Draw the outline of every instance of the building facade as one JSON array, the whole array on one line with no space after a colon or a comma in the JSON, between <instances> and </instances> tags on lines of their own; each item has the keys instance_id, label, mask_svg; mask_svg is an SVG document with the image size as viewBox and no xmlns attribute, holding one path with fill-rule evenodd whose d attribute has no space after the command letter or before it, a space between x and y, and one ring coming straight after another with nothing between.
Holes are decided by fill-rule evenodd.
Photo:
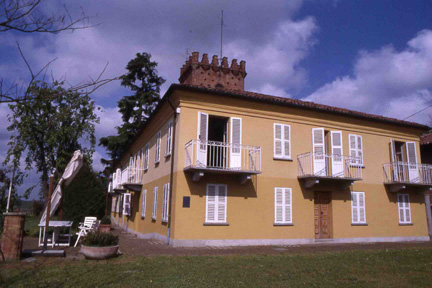
<instances>
[{"instance_id":1,"label":"building facade","mask_svg":"<svg viewBox=\"0 0 432 288\"><path fill-rule=\"evenodd\" d=\"M210 64L206 53L200 62L198 53L194 52L181 70L180 83L171 86L148 122L130 146L127 153L117 163L110 189L112 193L113 217L115 222L141 237L165 240L175 246L237 245L276 245L324 242L363 242L429 240L424 193L432 186L432 166L421 164L419 143L420 137L429 127L423 125L292 99L277 97L244 91L245 62L233 60L230 67L225 57L219 64L216 56Z\"/></svg>"}]
</instances>

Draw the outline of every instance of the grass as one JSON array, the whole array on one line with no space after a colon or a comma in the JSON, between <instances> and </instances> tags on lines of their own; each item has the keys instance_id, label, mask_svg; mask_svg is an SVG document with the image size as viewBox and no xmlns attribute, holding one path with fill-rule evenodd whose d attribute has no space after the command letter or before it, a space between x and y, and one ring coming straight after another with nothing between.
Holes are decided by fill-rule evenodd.
<instances>
[{"instance_id":1,"label":"grass","mask_svg":"<svg viewBox=\"0 0 432 288\"><path fill-rule=\"evenodd\" d=\"M4 285L15 287L44 287L48 286L71 287L230 287L394 287L430 287L432 282L432 248L411 248L398 250L361 251L339 252L299 255L257 256L225 256L127 257L123 256L107 261L69 260L58 261L54 264L42 265L38 263L29 263L25 265L4 267L0 263L0 275Z\"/></svg>"}]
</instances>

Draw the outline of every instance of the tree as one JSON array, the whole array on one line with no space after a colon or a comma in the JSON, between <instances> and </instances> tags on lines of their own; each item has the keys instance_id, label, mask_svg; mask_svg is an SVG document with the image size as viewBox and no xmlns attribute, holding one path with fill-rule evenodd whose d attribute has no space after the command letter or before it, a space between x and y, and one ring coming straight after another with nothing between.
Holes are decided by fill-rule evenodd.
<instances>
[{"instance_id":1,"label":"tree","mask_svg":"<svg viewBox=\"0 0 432 288\"><path fill-rule=\"evenodd\" d=\"M64 31L73 31L79 29L91 28L90 19L81 8L81 14L77 16L72 16L69 12L67 6L64 6L64 11L57 10L55 14L47 15L43 6L45 0L0 0L0 33L5 32L12 31L24 33L50 33L55 34ZM10 103L30 100L32 95L29 91L35 81L45 81L44 77L49 66L55 59L49 62L39 70L34 72L26 58L18 43L17 44L18 50L28 69L30 74L30 78L28 82L16 81L8 81L0 77L0 103ZM91 78L87 81L72 86L64 91L79 93L83 95L89 95L101 86L119 78L101 79L106 67L101 72L97 77Z\"/></svg>"},{"instance_id":2,"label":"tree","mask_svg":"<svg viewBox=\"0 0 432 288\"><path fill-rule=\"evenodd\" d=\"M10 211L13 211L14 204L19 201L21 197L28 198L30 192L33 187L27 189L23 195L18 195L17 191L17 187L19 187L23 182L25 175L21 171L17 170L13 174L12 172L13 168L5 166L5 167L0 168L0 212L1 210L0 217L0 234L1 234L3 226L4 221L4 217L3 212L6 211L7 206L7 202L9 190L11 179L8 175L13 175L13 187L11 193L10 207Z\"/></svg>"},{"instance_id":3,"label":"tree","mask_svg":"<svg viewBox=\"0 0 432 288\"><path fill-rule=\"evenodd\" d=\"M14 167L19 167L20 159L24 156L27 171L33 167L41 174L40 178L42 186L41 195L45 200L48 193L48 180L51 170L56 169L56 178L61 175L75 150L81 149L89 162L93 153L96 139L94 135L95 129L95 123L99 123L99 119L95 113L95 104L88 95L83 95L65 90L61 83L55 82L51 84L43 82L34 82L30 88L31 100L9 104L12 114L7 116L11 124L7 129L12 132L9 143L9 148L4 163L12 163Z\"/></svg>"},{"instance_id":4,"label":"tree","mask_svg":"<svg viewBox=\"0 0 432 288\"><path fill-rule=\"evenodd\" d=\"M105 178L100 176L92 169L90 164L88 161L84 161L83 166L70 184L71 185L66 186L64 190L62 203L63 215L64 219L70 219L76 226L86 216L95 216L99 219L104 215L105 209L105 194L108 184Z\"/></svg>"},{"instance_id":5,"label":"tree","mask_svg":"<svg viewBox=\"0 0 432 288\"><path fill-rule=\"evenodd\" d=\"M89 27L89 17L82 11L80 16L73 18L70 14L66 6L64 6L64 13L53 14L49 16L44 13L42 7L43 0L0 0L0 32L12 31L16 31L28 33L38 32L49 33L56 33L67 30L83 29Z\"/></svg>"},{"instance_id":6,"label":"tree","mask_svg":"<svg viewBox=\"0 0 432 288\"><path fill-rule=\"evenodd\" d=\"M122 119L123 123L120 127L116 127L118 135L105 137L100 139L100 144L107 149L111 159L118 159L122 154L133 137L138 133L140 128L147 120L156 107L160 99L160 87L166 80L158 76L157 66L157 62L151 61L151 54L145 53L137 53L135 58L130 61L125 68L129 71L126 74L120 77L122 86L130 89L135 94L128 96L124 96L118 103L119 111L122 115Z\"/></svg>"}]
</instances>

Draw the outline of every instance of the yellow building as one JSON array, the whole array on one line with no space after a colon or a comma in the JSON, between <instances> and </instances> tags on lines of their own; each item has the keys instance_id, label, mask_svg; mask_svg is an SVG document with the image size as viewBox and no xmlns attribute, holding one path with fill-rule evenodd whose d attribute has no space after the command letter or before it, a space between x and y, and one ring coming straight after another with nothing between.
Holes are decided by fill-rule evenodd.
<instances>
[{"instance_id":1,"label":"yellow building","mask_svg":"<svg viewBox=\"0 0 432 288\"><path fill-rule=\"evenodd\" d=\"M270 96L244 91L245 62L238 63L234 60L229 68L226 58L219 64L216 57L210 64L206 54L199 60L196 51L181 69L180 84L172 84L148 122L130 146L127 153L118 161L110 188L114 221L140 237L160 239L176 246L237 245L278 245L323 242L365 242L429 240L425 203L431 200L424 194L432 185L432 166L420 164L419 138L429 127L415 123L292 99Z\"/></svg>"}]
</instances>

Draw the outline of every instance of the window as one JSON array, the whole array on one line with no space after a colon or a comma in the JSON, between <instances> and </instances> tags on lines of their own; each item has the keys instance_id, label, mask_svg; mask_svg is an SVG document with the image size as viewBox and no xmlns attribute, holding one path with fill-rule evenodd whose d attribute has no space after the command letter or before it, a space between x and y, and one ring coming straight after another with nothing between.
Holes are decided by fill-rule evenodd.
<instances>
[{"instance_id":1,"label":"window","mask_svg":"<svg viewBox=\"0 0 432 288\"><path fill-rule=\"evenodd\" d=\"M111 212L116 212L116 205L117 201L116 197L112 197L112 199Z\"/></svg>"},{"instance_id":2,"label":"window","mask_svg":"<svg viewBox=\"0 0 432 288\"><path fill-rule=\"evenodd\" d=\"M364 192L351 192L351 197L352 217L352 223L355 224L366 224L365 205L365 197Z\"/></svg>"},{"instance_id":3,"label":"window","mask_svg":"<svg viewBox=\"0 0 432 288\"><path fill-rule=\"evenodd\" d=\"M290 125L276 124L275 122L274 127L274 158L281 159L291 159L290 140Z\"/></svg>"},{"instance_id":4,"label":"window","mask_svg":"<svg viewBox=\"0 0 432 288\"><path fill-rule=\"evenodd\" d=\"M226 219L227 199L226 200L227 192L227 186L220 184L208 184L206 194L206 217L205 222L212 223L226 223Z\"/></svg>"},{"instance_id":5,"label":"window","mask_svg":"<svg viewBox=\"0 0 432 288\"><path fill-rule=\"evenodd\" d=\"M286 188L276 187L275 190L275 221L274 219L275 224L292 224L292 189L290 188Z\"/></svg>"},{"instance_id":6,"label":"window","mask_svg":"<svg viewBox=\"0 0 432 288\"><path fill-rule=\"evenodd\" d=\"M397 194L398 205L399 219L399 223L402 224L411 224L410 204L409 199L409 194Z\"/></svg>"},{"instance_id":7,"label":"window","mask_svg":"<svg viewBox=\"0 0 432 288\"><path fill-rule=\"evenodd\" d=\"M143 190L142 197L142 208L141 217L144 218L145 218L146 206L146 198L147 190Z\"/></svg>"},{"instance_id":8,"label":"window","mask_svg":"<svg viewBox=\"0 0 432 288\"><path fill-rule=\"evenodd\" d=\"M350 134L349 137L349 144L350 142L349 149L350 156L354 158L351 160L351 164L358 165L363 165L363 151L362 146L363 148L362 141L362 136Z\"/></svg>"},{"instance_id":9,"label":"window","mask_svg":"<svg viewBox=\"0 0 432 288\"><path fill-rule=\"evenodd\" d=\"M125 193L123 197L124 198L123 205L123 215L125 215L129 216L130 214L130 206L131 194L129 193Z\"/></svg>"},{"instance_id":10,"label":"window","mask_svg":"<svg viewBox=\"0 0 432 288\"><path fill-rule=\"evenodd\" d=\"M119 197L116 197L115 212L118 213L119 213L119 208L121 200L121 199L120 195Z\"/></svg>"},{"instance_id":11,"label":"window","mask_svg":"<svg viewBox=\"0 0 432 288\"><path fill-rule=\"evenodd\" d=\"M152 219L155 220L156 220L157 214L157 205L158 191L158 187L155 187L154 189L153 202L153 206Z\"/></svg>"},{"instance_id":12,"label":"window","mask_svg":"<svg viewBox=\"0 0 432 288\"><path fill-rule=\"evenodd\" d=\"M145 146L144 167L145 170L148 170L149 164L149 145L148 142Z\"/></svg>"},{"instance_id":13,"label":"window","mask_svg":"<svg viewBox=\"0 0 432 288\"><path fill-rule=\"evenodd\" d=\"M160 153L161 137L161 132L160 130L157 134L156 146L155 157L155 164L159 163L160 159Z\"/></svg>"},{"instance_id":14,"label":"window","mask_svg":"<svg viewBox=\"0 0 432 288\"><path fill-rule=\"evenodd\" d=\"M171 155L172 145L172 134L173 124L173 120L170 120L168 123L167 134L166 151L165 156L167 156Z\"/></svg>"},{"instance_id":15,"label":"window","mask_svg":"<svg viewBox=\"0 0 432 288\"><path fill-rule=\"evenodd\" d=\"M169 199L169 183L167 183L163 185L163 198L162 215L162 222L168 222L168 217Z\"/></svg>"}]
</instances>

